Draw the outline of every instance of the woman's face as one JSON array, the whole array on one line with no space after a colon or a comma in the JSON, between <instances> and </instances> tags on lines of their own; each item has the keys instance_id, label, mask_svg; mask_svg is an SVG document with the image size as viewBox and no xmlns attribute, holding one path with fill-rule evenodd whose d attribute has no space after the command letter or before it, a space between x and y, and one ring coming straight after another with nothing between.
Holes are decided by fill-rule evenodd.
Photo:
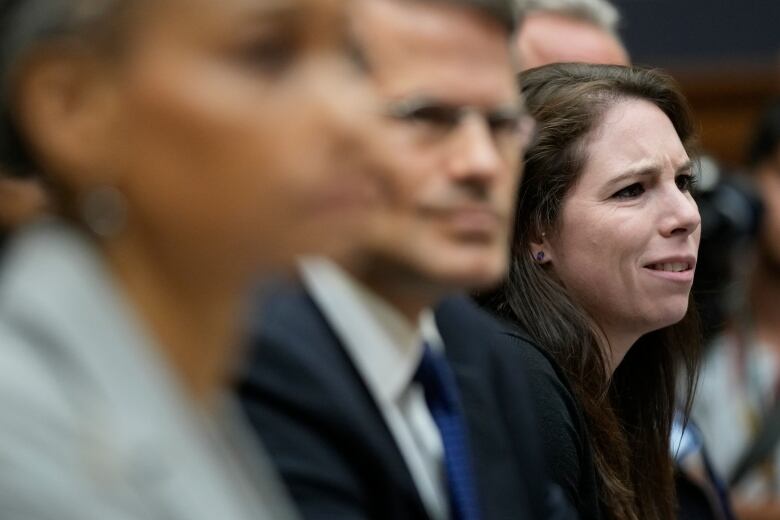
<instances>
[{"instance_id":1,"label":"woman's face","mask_svg":"<svg viewBox=\"0 0 780 520\"><path fill-rule=\"evenodd\" d=\"M225 261L230 268L275 267L290 261L295 254L340 252L366 229L378 165L371 154L373 140L378 138L370 118L375 113L374 100L352 61L344 24L346 2L338 0L160 0L140 8L129 21L127 45L87 89L93 132L78 145L93 151L78 158L84 167L73 176L82 191L100 182L116 185L129 200L128 230L167 254L211 265Z\"/></svg>"},{"instance_id":2,"label":"woman's face","mask_svg":"<svg viewBox=\"0 0 780 520\"><path fill-rule=\"evenodd\" d=\"M645 100L625 100L608 109L602 122L585 142L587 160L580 177L564 199L558 229L547 238L543 247L554 272L573 296L612 340L616 338L634 341L642 334L676 323L685 316L695 268L700 236L700 219L697 207L689 191L692 180L691 162L670 120L660 109Z\"/></svg>"}]
</instances>

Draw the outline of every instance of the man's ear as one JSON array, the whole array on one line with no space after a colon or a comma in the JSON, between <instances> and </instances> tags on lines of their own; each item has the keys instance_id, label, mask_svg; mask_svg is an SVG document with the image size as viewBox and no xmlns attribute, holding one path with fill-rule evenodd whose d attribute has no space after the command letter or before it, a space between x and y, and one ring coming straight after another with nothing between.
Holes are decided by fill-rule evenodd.
<instances>
[{"instance_id":1,"label":"man's ear","mask_svg":"<svg viewBox=\"0 0 780 520\"><path fill-rule=\"evenodd\" d=\"M114 97L107 81L106 66L98 64L96 59L79 53L51 50L43 51L26 62L17 77L14 115L24 138L39 166L49 175L55 176L55 180L73 188L104 183L107 179L100 178L109 174L102 165L102 158L106 152L105 144L111 133L109 125L114 105Z\"/></svg>"}]
</instances>

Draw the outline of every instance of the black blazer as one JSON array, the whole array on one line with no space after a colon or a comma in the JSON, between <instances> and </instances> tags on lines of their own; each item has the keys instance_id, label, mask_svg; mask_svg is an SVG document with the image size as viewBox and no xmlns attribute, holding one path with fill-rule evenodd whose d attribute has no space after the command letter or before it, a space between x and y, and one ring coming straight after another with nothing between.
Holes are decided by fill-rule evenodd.
<instances>
[{"instance_id":1,"label":"black blazer","mask_svg":"<svg viewBox=\"0 0 780 520\"><path fill-rule=\"evenodd\" d=\"M250 348L250 363L238 386L241 402L305 519L423 520L429 518L402 456L378 408L340 342L313 300L300 288L276 294L262 306L263 321L254 332ZM540 455L541 450L522 367L513 349L504 349L490 340L496 336L496 322L465 298L454 298L442 304L436 313L437 324L458 384L465 413L484 520L569 518L570 512L563 503L562 495L549 487Z\"/></svg>"}]
</instances>

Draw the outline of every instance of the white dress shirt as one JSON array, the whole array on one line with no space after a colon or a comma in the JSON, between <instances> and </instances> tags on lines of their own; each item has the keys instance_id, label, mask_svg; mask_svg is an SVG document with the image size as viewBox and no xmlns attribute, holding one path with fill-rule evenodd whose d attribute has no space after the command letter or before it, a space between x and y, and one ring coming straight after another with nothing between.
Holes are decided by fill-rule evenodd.
<instances>
[{"instance_id":1,"label":"white dress shirt","mask_svg":"<svg viewBox=\"0 0 780 520\"><path fill-rule=\"evenodd\" d=\"M302 262L301 269L305 285L341 341L376 402L403 456L429 515L435 520L445 520L448 516L449 510L443 464L443 445L439 431L428 409L421 386L412 380L423 354L423 341L435 350L443 350L444 346L436 326L433 314L429 309L423 312L415 327L397 310L332 262L322 259L308 259Z\"/></svg>"},{"instance_id":2,"label":"white dress shirt","mask_svg":"<svg viewBox=\"0 0 780 520\"><path fill-rule=\"evenodd\" d=\"M732 335L722 334L714 339L702 363L692 413L692 418L701 431L714 469L721 475L730 476L757 432L757 427L763 415L769 413L780 376L780 357L772 347L757 341L737 346ZM755 501L768 500L780 494L780 444L767 456L767 464L759 465L751 470L734 490L741 498Z\"/></svg>"}]
</instances>

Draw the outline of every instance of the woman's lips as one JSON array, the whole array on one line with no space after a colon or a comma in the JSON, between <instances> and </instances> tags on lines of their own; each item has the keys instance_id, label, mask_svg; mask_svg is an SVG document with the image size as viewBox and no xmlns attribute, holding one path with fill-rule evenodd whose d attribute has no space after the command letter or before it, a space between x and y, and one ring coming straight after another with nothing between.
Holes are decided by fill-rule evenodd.
<instances>
[{"instance_id":1,"label":"woman's lips","mask_svg":"<svg viewBox=\"0 0 780 520\"><path fill-rule=\"evenodd\" d=\"M696 262L696 258L691 256L680 256L661 259L644 266L648 273L660 278L677 282L692 282L694 275Z\"/></svg>"}]
</instances>

